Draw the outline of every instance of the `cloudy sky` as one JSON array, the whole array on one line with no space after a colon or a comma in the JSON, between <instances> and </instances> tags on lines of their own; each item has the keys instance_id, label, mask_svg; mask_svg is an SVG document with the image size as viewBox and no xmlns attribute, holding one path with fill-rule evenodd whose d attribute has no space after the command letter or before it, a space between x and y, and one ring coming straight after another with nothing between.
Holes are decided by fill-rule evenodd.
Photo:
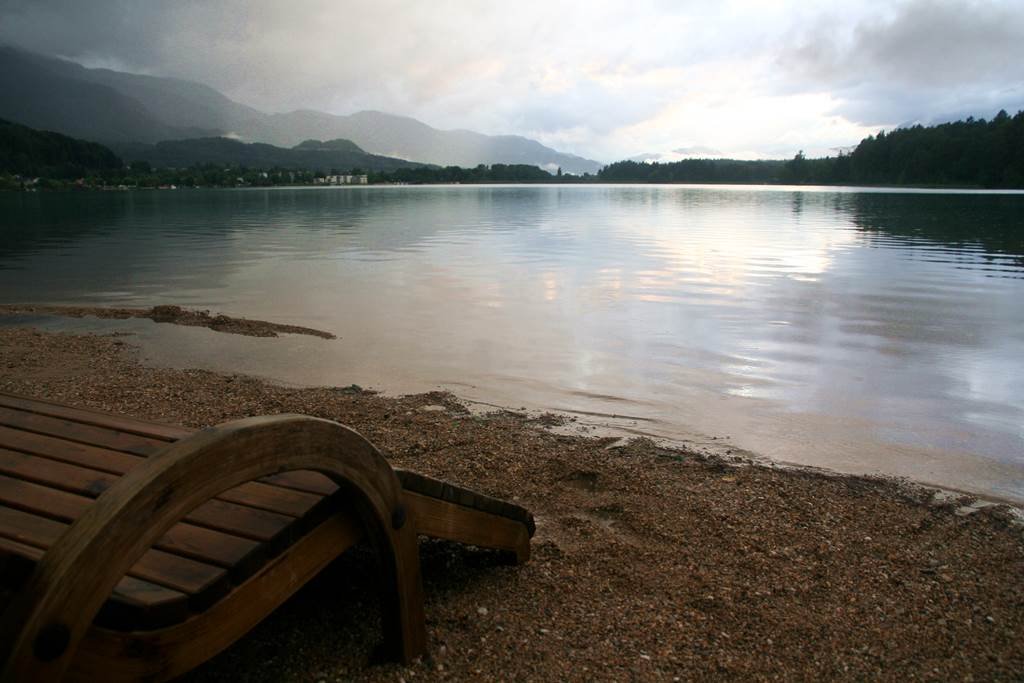
<instances>
[{"instance_id":1,"label":"cloudy sky","mask_svg":"<svg viewBox=\"0 0 1024 683\"><path fill-rule=\"evenodd\" d=\"M933 122L1024 109L1024 3L1020 0L890 0L874 2L631 0L627 2L530 0L512 2L361 0L241 0L158 2L123 0L0 0L0 42L70 58L88 65L197 80L213 86L234 99L269 112L308 108L343 114L370 108L413 116L433 126L530 136L558 149L605 161L651 154L662 159L688 155L756 158L790 156L800 149L815 156L855 143L867 134L911 122Z\"/></svg>"}]
</instances>

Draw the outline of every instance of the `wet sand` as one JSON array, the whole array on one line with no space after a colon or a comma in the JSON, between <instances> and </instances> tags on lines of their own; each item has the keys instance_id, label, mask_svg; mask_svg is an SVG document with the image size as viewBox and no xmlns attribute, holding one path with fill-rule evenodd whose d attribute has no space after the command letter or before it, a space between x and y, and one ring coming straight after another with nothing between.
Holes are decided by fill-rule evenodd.
<instances>
[{"instance_id":1,"label":"wet sand","mask_svg":"<svg viewBox=\"0 0 1024 683\"><path fill-rule=\"evenodd\" d=\"M365 550L348 553L244 639L187 678L194 681L233 679L258 681L571 680L1019 680L1024 674L1024 537L1016 512L1004 506L971 506L975 501L897 482L731 461L704 452L666 449L647 439L628 441L553 433L548 427L564 418L504 411L476 414L448 393L388 397L349 388L286 388L241 375L147 367L139 363L130 336L56 335L23 328L0 328L0 390L194 426L204 426L247 415L286 412L306 413L345 422L376 442L394 463L518 502L534 511L538 526L530 564L505 568L492 553L433 541L422 546L430 655L411 666L369 664L367 657L379 634L372 565Z\"/></svg>"}]
</instances>

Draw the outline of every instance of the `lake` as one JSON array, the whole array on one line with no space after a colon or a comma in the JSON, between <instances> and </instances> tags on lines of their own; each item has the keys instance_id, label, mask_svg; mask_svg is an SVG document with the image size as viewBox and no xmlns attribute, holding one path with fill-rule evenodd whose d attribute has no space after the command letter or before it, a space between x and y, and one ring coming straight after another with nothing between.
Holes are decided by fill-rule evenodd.
<instances>
[{"instance_id":1,"label":"lake","mask_svg":"<svg viewBox=\"0 0 1024 683\"><path fill-rule=\"evenodd\" d=\"M623 429L849 472L878 472L1024 502L1024 193L1006 193L730 186L450 186L0 194L0 302L149 306L166 303L329 330L340 336L333 341L297 336L259 340L139 321L30 319L46 328L133 331L150 362L245 372L293 384L355 384L400 393L445 388L467 399L505 407L575 412L581 423L611 423Z\"/></svg>"}]
</instances>

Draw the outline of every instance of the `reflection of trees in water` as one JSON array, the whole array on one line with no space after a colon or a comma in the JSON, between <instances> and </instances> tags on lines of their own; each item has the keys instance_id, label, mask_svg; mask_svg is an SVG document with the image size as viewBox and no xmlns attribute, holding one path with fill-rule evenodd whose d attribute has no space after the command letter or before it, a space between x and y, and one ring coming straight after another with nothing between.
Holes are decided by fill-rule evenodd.
<instances>
[{"instance_id":1,"label":"reflection of trees in water","mask_svg":"<svg viewBox=\"0 0 1024 683\"><path fill-rule=\"evenodd\" d=\"M78 240L113 232L125 210L126 193L42 193L8 192L0 194L0 269L10 267L12 260L42 249L56 248Z\"/></svg>"},{"instance_id":2,"label":"reflection of trees in water","mask_svg":"<svg viewBox=\"0 0 1024 683\"><path fill-rule=\"evenodd\" d=\"M1024 268L1024 195L921 194L899 193L852 193L838 195L837 210L847 214L858 229L869 234L882 235L912 244L928 241L946 246L955 251L967 251L988 261Z\"/></svg>"},{"instance_id":3,"label":"reflection of trees in water","mask_svg":"<svg viewBox=\"0 0 1024 683\"><path fill-rule=\"evenodd\" d=\"M526 187L408 188L135 191L129 192L9 193L0 195L0 273L5 271L9 296L26 296L44 277L56 293L87 287L91 291L136 291L140 285L173 281L176 288L219 288L240 266L275 255L293 254L303 259L346 257L371 260L392 258L395 253L421 250L435 240L466 241L475 232L503 233L529 229L524 238L535 252L543 254L559 247L551 242L569 239L559 231L542 230L545 220L582 201L577 195L567 199L562 190L541 193Z\"/></svg>"}]
</instances>

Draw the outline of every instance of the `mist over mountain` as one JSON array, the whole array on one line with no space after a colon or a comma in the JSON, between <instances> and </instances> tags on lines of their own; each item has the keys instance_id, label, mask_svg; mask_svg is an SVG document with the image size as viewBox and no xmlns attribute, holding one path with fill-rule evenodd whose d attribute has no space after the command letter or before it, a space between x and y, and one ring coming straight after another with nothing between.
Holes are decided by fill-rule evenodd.
<instances>
[{"instance_id":1,"label":"mist over mountain","mask_svg":"<svg viewBox=\"0 0 1024 683\"><path fill-rule=\"evenodd\" d=\"M562 153L522 136L491 136L465 130L439 130L412 118L368 110L343 117L309 109L271 115L232 100L209 86L186 80L125 73L106 69L91 69L69 61L43 56L10 47L0 47L0 117L26 125L104 143L154 143L166 140L230 135L244 141L292 147L306 140L349 139L368 153L432 164L470 166L495 163L528 164L575 173L596 172L602 164L574 155Z\"/></svg>"}]
</instances>

